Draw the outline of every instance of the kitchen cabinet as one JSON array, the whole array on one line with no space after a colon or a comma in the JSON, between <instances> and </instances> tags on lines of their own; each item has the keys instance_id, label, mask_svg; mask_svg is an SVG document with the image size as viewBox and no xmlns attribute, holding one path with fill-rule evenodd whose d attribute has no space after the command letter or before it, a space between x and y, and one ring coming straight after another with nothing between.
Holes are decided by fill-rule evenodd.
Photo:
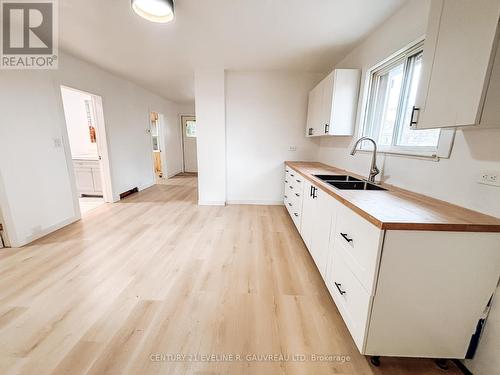
<instances>
[{"instance_id":1,"label":"kitchen cabinet","mask_svg":"<svg viewBox=\"0 0 500 375\"><path fill-rule=\"evenodd\" d=\"M328 186L310 174L305 174L287 164L288 175L301 176L303 187L302 217L299 231L360 353L375 356L427 357L434 358L464 358L483 312L496 289L500 276L500 220L466 210L448 206L443 202L436 201L419 204L422 199L407 198L412 211L405 208L405 196L401 191L397 198L384 191L359 192L351 196ZM435 210L440 205L451 210L460 220L438 223ZM405 216L415 217L415 210L421 214L430 209L434 210L432 222L413 222ZM370 209L378 207L380 201L384 201L384 210L365 216L358 204ZM315 174L328 174L318 167L318 163L310 163ZM380 223L374 214L388 215L388 222ZM466 216L476 221L462 226ZM289 163L303 166L309 163Z\"/></svg>"},{"instance_id":2,"label":"kitchen cabinet","mask_svg":"<svg viewBox=\"0 0 500 375\"><path fill-rule=\"evenodd\" d=\"M304 189L303 194L304 192L302 211L302 215L300 233L305 244L308 249L311 248L313 229L315 218L314 219L315 214L316 202L314 196L315 190L316 192L316 187L309 182L305 181Z\"/></svg>"},{"instance_id":3,"label":"kitchen cabinet","mask_svg":"<svg viewBox=\"0 0 500 375\"><path fill-rule=\"evenodd\" d=\"M312 234L310 242L310 253L321 275L325 278L327 269L330 235L330 229L332 224L333 210L333 198L323 191L319 189L315 188L313 197L314 205L312 210Z\"/></svg>"},{"instance_id":4,"label":"kitchen cabinet","mask_svg":"<svg viewBox=\"0 0 500 375\"><path fill-rule=\"evenodd\" d=\"M306 132L306 137L325 136L348 136L353 134L359 92L360 76L360 71L356 69L336 69L309 92Z\"/></svg>"},{"instance_id":5,"label":"kitchen cabinet","mask_svg":"<svg viewBox=\"0 0 500 375\"><path fill-rule=\"evenodd\" d=\"M300 231L302 237L318 269L323 277L325 277L327 268L331 225L333 214L333 199L324 192L305 180L304 187L304 193L302 209L302 215Z\"/></svg>"},{"instance_id":6,"label":"kitchen cabinet","mask_svg":"<svg viewBox=\"0 0 500 375\"><path fill-rule=\"evenodd\" d=\"M500 126L500 111L497 106L500 96L499 57L496 57L498 44L498 28L500 12L500 0L483 0L479 1L461 0L432 0L430 10L423 56L422 70L415 107L412 117L412 127L419 129L467 126L475 125L492 126Z\"/></svg>"},{"instance_id":7,"label":"kitchen cabinet","mask_svg":"<svg viewBox=\"0 0 500 375\"><path fill-rule=\"evenodd\" d=\"M297 173L292 170L286 169L285 172L284 200L284 203L295 225L300 232L301 229L302 212L303 200L303 178Z\"/></svg>"},{"instance_id":8,"label":"kitchen cabinet","mask_svg":"<svg viewBox=\"0 0 500 375\"><path fill-rule=\"evenodd\" d=\"M99 160L74 159L73 162L76 182L77 190L79 196L102 196L103 192Z\"/></svg>"}]
</instances>

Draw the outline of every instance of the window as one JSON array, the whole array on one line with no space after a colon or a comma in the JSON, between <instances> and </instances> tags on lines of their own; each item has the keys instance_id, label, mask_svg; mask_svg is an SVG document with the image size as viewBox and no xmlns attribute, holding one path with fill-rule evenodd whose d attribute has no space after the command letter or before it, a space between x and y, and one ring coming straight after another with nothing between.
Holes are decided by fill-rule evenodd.
<instances>
[{"instance_id":1,"label":"window","mask_svg":"<svg viewBox=\"0 0 500 375\"><path fill-rule=\"evenodd\" d=\"M436 156L440 140L441 129L421 130L411 130L410 125L410 120L415 100L422 67L423 41L422 41L389 59L370 71L368 94L363 131L363 135L373 138L384 152L409 154L425 156Z\"/></svg>"},{"instance_id":2,"label":"window","mask_svg":"<svg viewBox=\"0 0 500 375\"><path fill-rule=\"evenodd\" d=\"M196 122L193 120L190 120L186 121L186 137L190 137L195 138L196 136Z\"/></svg>"}]
</instances>

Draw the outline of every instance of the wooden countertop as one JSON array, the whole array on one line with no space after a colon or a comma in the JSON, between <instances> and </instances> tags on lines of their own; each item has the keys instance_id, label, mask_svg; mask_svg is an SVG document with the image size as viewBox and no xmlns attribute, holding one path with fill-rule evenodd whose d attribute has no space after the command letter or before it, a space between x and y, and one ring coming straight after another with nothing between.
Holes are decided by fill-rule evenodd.
<instances>
[{"instance_id":1,"label":"wooden countertop","mask_svg":"<svg viewBox=\"0 0 500 375\"><path fill-rule=\"evenodd\" d=\"M371 191L339 190L315 177L313 175L324 174L349 175L360 178L364 177L347 171L316 162L294 162L286 161L286 165L293 169L315 185L381 229L394 230L462 231L467 232L500 232L500 219L432 198L386 184L380 184L388 191Z\"/></svg>"}]
</instances>

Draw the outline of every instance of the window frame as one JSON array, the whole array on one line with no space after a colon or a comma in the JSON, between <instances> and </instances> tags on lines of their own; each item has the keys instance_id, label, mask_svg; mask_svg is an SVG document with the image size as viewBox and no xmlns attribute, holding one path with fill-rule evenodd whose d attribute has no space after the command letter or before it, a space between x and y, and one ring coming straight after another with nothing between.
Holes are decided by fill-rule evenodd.
<instances>
[{"instance_id":1,"label":"window frame","mask_svg":"<svg viewBox=\"0 0 500 375\"><path fill-rule=\"evenodd\" d=\"M374 94L375 86L374 74L386 72L398 65L404 59L404 68L405 75L402 85L406 93L411 77L407 72L411 67L408 63L410 58L424 52L425 37L421 37L391 55L373 66L366 71L363 100L361 110L361 123L358 129L358 137L369 136L368 132L371 100ZM397 140L402 130L401 121L401 116L405 115L401 108L404 104L400 100L397 113L396 124L393 134L392 144L389 146L378 146L379 153L428 158L439 160L439 158L449 158L454 140L455 134L455 128L440 128L437 147L427 146L405 146L397 145ZM372 146L364 145L363 142L357 147L361 151L370 151Z\"/></svg>"}]
</instances>

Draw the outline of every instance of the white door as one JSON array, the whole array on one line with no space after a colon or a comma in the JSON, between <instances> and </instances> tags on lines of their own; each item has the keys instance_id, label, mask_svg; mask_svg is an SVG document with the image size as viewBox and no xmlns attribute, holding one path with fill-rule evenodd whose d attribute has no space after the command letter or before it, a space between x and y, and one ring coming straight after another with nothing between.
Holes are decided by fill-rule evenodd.
<instances>
[{"instance_id":1,"label":"white door","mask_svg":"<svg viewBox=\"0 0 500 375\"><path fill-rule=\"evenodd\" d=\"M183 145L184 172L193 172L193 173L198 171L197 162L197 152L196 129L196 120L194 116L182 116Z\"/></svg>"}]
</instances>

